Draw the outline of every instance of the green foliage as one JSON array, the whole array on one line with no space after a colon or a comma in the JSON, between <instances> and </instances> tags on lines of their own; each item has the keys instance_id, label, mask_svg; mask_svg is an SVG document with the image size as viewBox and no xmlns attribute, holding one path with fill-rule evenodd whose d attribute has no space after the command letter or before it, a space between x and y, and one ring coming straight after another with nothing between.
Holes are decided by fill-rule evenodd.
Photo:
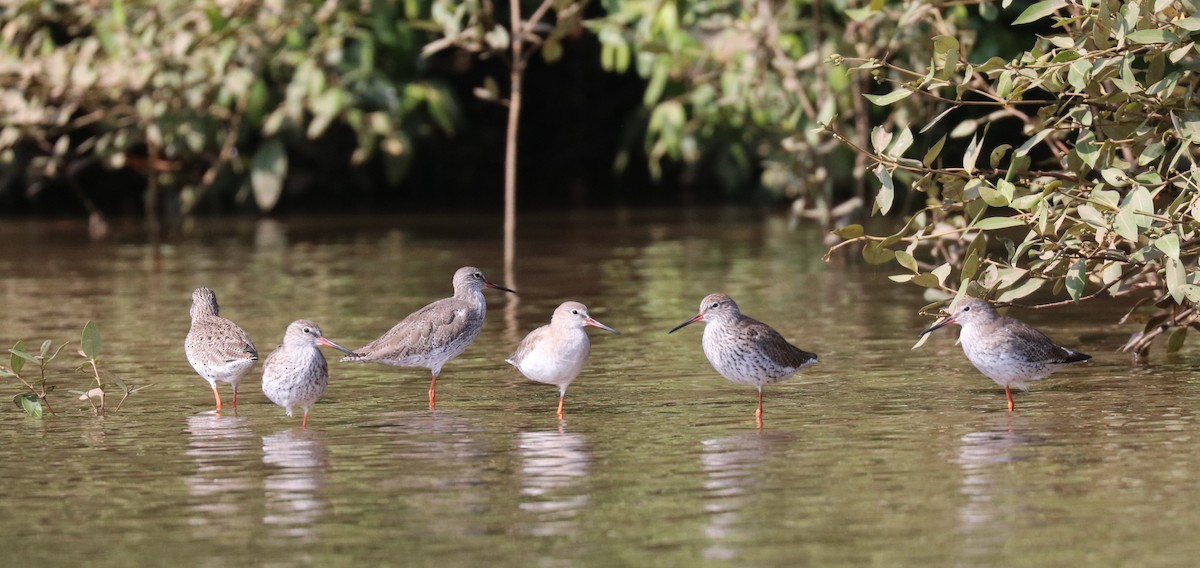
<instances>
[{"instance_id":1,"label":"green foliage","mask_svg":"<svg viewBox=\"0 0 1200 568\"><path fill-rule=\"evenodd\" d=\"M65 342L54 349L51 340L44 340L36 354L28 352L23 341L18 341L10 350L9 368L0 366L0 378L16 378L29 391L18 394L13 399L16 406L31 416L41 417L45 411L53 414L46 396L56 388L47 384L47 367L69 343ZM120 389L123 396L117 406L118 411L125 400L131 395L151 385L131 385L119 377L108 375L108 382L102 379L98 361L101 345L100 333L97 325L89 320L83 328L79 353L84 360L83 365L89 367L96 386L86 391L68 391L81 396L79 400L87 400L97 414L103 414L105 388L114 386ZM37 364L40 378L34 380L21 375L27 363ZM93 399L99 400L98 406Z\"/></svg>"},{"instance_id":2,"label":"green foliage","mask_svg":"<svg viewBox=\"0 0 1200 568\"><path fill-rule=\"evenodd\" d=\"M904 280L947 294L974 288L1003 302L1016 302L1037 292L1064 293L1073 303L1103 296L1149 295L1156 310L1124 348L1144 356L1154 338L1170 330L1169 351L1181 347L1187 326L1197 325L1200 296L1200 223L1200 172L1195 149L1200 142L1200 113L1194 93L1200 92L1199 57L1192 35L1200 26L1192 5L1181 0L1165 0L1155 3L1112 0L1070 5L1062 0L1048 0L1028 6L1015 24L1051 21L1055 34L1036 39L1028 50L1013 58L973 59L954 42L933 38L933 58L919 66L875 58L835 58L892 90L871 100L890 108L896 121L880 138L905 135L904 107L917 101L939 105L938 114L921 131L950 116L967 117L948 127L950 138L971 138L961 153L945 154L944 137L918 161L879 145L858 144L832 125L829 132L875 163L876 175L902 181L925 200L900 231L888 236L860 235L846 241L864 243L863 256L872 263L903 252L917 260L917 276L904 275ZM987 127L1000 121L1023 127L1022 142L1014 149ZM875 201L886 214L892 190L886 186ZM1004 249L973 245L988 234ZM917 5L907 1L895 9Z\"/></svg>"},{"instance_id":3,"label":"green foliage","mask_svg":"<svg viewBox=\"0 0 1200 568\"><path fill-rule=\"evenodd\" d=\"M51 340L45 340L41 345L36 355L26 351L24 341L19 341L9 350L10 356L9 368L0 367L0 378L17 378L30 392L18 394L14 399L14 403L32 416L39 417L46 412L53 413L46 399L48 394L55 387L47 385L46 367L61 351L68 343L63 343L51 353L52 344ZM32 363L39 366L39 377L36 382L32 382L21 375L26 363Z\"/></svg>"},{"instance_id":4,"label":"green foliage","mask_svg":"<svg viewBox=\"0 0 1200 568\"><path fill-rule=\"evenodd\" d=\"M148 175L150 192L161 186L176 195L184 212L190 211L206 189L217 186L236 191L253 171L255 200L263 211L276 206L287 167L284 150L306 151L335 124L352 131L356 144L350 161L356 166L376 157L385 163L387 172L402 173L411 154L410 136L431 122L448 131L457 118L452 101L438 86L416 80L416 57L423 37L410 22L419 17L416 4L344 2L230 3L211 0L114 3L98 9L96 3L19 0L0 10L0 166L29 169L34 193L48 180L73 176L83 167L96 162L112 169L129 169Z\"/></svg>"}]
</instances>

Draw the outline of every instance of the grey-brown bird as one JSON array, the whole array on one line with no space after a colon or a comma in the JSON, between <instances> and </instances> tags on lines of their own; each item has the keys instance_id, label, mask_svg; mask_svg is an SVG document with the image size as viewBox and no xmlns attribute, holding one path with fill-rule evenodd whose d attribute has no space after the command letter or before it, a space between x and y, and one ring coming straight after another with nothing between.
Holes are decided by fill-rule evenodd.
<instances>
[{"instance_id":1,"label":"grey-brown bird","mask_svg":"<svg viewBox=\"0 0 1200 568\"><path fill-rule=\"evenodd\" d=\"M249 336L241 327L229 320L219 316L219 308L214 291L202 286L192 293L191 326L184 342L185 355L198 374L210 384L218 411L222 410L222 402L216 385L217 381L230 383L233 390L233 405L236 412L238 387L241 379L260 357Z\"/></svg>"},{"instance_id":2,"label":"grey-brown bird","mask_svg":"<svg viewBox=\"0 0 1200 568\"><path fill-rule=\"evenodd\" d=\"M1005 388L1009 413L1016 409L1010 387L1028 391L1027 382L1044 379L1063 366L1088 360L1092 356L1062 347L1032 326L1010 317L999 315L991 304L981 299L964 296L957 304L951 307L950 314L920 334L924 335L954 322L961 326L960 342L967 357L980 372Z\"/></svg>"},{"instance_id":3,"label":"grey-brown bird","mask_svg":"<svg viewBox=\"0 0 1200 568\"><path fill-rule=\"evenodd\" d=\"M302 427L306 429L310 408L324 393L328 385L328 370L326 360L317 345L322 345L334 348L353 356L353 352L325 338L321 330L314 322L307 320L298 320L291 323L286 330L282 344L267 357L263 367L262 389L265 395L274 403L284 408L289 417L293 415L293 408L300 407L304 411Z\"/></svg>"},{"instance_id":4,"label":"grey-brown bird","mask_svg":"<svg viewBox=\"0 0 1200 568\"><path fill-rule=\"evenodd\" d=\"M487 280L479 269L474 267L464 267L457 270L453 278L454 295L434 302L412 313L376 340L357 350L355 354L341 359L350 362L372 361L403 367L422 367L430 369L432 378L428 392L429 409L436 407L436 385L443 365L466 350L481 331L486 313L486 301L482 293L483 288L491 288L513 293L515 291Z\"/></svg>"},{"instance_id":5,"label":"grey-brown bird","mask_svg":"<svg viewBox=\"0 0 1200 568\"><path fill-rule=\"evenodd\" d=\"M593 326L615 334L620 332L590 317L587 306L579 302L569 301L563 303L554 311L550 324L539 327L528 334L506 362L517 368L524 376L534 381L558 386L560 391L557 413L559 420L563 419L563 404L567 388L579 374L590 353L590 340L583 327Z\"/></svg>"},{"instance_id":6,"label":"grey-brown bird","mask_svg":"<svg viewBox=\"0 0 1200 568\"><path fill-rule=\"evenodd\" d=\"M818 355L796 348L770 326L742 314L733 299L723 293L713 293L704 298L696 315L671 329L668 334L700 320L707 323L702 340L703 351L716 371L724 377L736 383L756 386L758 393L758 406L755 414L757 427L762 428L762 399L764 386L789 378L797 372L818 362Z\"/></svg>"}]
</instances>

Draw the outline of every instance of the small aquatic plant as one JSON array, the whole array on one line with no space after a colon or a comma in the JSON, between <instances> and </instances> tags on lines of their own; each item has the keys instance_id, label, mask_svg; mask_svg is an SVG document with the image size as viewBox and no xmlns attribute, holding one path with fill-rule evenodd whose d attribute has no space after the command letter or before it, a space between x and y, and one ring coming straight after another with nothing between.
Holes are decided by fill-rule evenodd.
<instances>
[{"instance_id":1,"label":"small aquatic plant","mask_svg":"<svg viewBox=\"0 0 1200 568\"><path fill-rule=\"evenodd\" d=\"M17 378L28 391L14 396L14 404L31 416L40 417L47 412L54 413L46 399L56 386L47 384L47 367L70 342L64 342L54 350L52 340L44 340L37 353L26 352L25 341L18 341L10 351L9 367L0 366L0 378ZM105 407L105 387L116 387L122 391L122 397L116 407L117 411L129 396L151 385L134 386L127 383L119 377L106 373L108 382L103 378L99 364L99 358L101 341L98 326L92 321L88 321L83 329L79 354L84 359L79 368L90 367L90 375L95 379L95 386L87 391L68 391L80 395L80 400L87 400L97 415L103 415ZM37 364L39 373L35 380L22 374L28 363Z\"/></svg>"}]
</instances>

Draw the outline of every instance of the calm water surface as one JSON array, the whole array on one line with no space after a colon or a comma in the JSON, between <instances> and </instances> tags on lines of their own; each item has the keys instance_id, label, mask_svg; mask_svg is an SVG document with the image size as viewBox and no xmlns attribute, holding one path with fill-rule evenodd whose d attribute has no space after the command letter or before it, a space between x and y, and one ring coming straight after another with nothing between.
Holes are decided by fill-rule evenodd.
<instances>
[{"instance_id":1,"label":"calm water surface","mask_svg":"<svg viewBox=\"0 0 1200 568\"><path fill-rule=\"evenodd\" d=\"M84 321L94 319L103 333L103 367L133 383L154 383L101 420L65 391L87 387L67 349L54 377L56 415L34 420L12 406L0 411L0 543L10 563L110 566L795 566L1182 566L1197 559L1200 383L1196 350L1136 368L1114 351L1133 327L1115 325L1119 306L1018 314L1062 342L1097 356L1017 396L1018 413L1006 413L1003 391L970 367L948 330L917 351L909 350L928 320L917 316L921 290L891 285L883 272L842 258L825 264L819 230L790 230L781 216L726 211L525 215L514 273L503 273L499 225L489 217L194 222L175 235L153 239L137 226L117 226L107 240L89 243L84 226L69 222L0 221L0 342L76 339ZM468 263L521 292L516 299L489 291L488 325L472 347L443 370L437 412L426 410L426 370L338 363L330 350L331 385L304 431L260 393L258 367L244 382L239 412L214 415L208 385L191 370L182 351L192 288L205 284L218 292L223 314L246 327L265 357L294 318L314 319L331 339L352 348L365 344L427 301L448 295L452 271ZM770 323L796 344L821 354L821 364L766 391L765 431L753 428L754 390L722 380L702 357L698 324L668 336L665 331L694 314L702 297L712 291L728 291L748 314ZM577 299L622 335L593 333L592 360L568 393L565 423L555 420L556 388L526 381L502 361L525 333L547 321L555 305ZM1 400L21 390L4 381Z\"/></svg>"}]
</instances>

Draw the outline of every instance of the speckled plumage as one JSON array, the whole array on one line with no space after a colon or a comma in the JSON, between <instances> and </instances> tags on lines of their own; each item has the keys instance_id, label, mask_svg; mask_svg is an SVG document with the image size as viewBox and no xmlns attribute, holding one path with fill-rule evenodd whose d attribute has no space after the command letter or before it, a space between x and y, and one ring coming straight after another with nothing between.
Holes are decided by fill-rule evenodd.
<instances>
[{"instance_id":1,"label":"speckled plumage","mask_svg":"<svg viewBox=\"0 0 1200 568\"><path fill-rule=\"evenodd\" d=\"M742 314L736 303L727 294L715 293L707 296L702 300L698 314L672 329L670 333L697 321L703 321L707 323L702 340L703 351L716 371L724 377L736 383L755 386L759 392L756 420L761 428L763 386L792 377L797 371L817 363L818 356L794 346L770 326Z\"/></svg>"},{"instance_id":2,"label":"speckled plumage","mask_svg":"<svg viewBox=\"0 0 1200 568\"><path fill-rule=\"evenodd\" d=\"M557 417L563 419L563 402L567 388L580 372L590 353L590 340L583 327L594 326L615 334L619 332L591 318L585 305L579 302L569 301L563 303L554 311L550 324L539 327L528 334L506 361L515 367L525 376L533 381L559 386L560 393Z\"/></svg>"},{"instance_id":3,"label":"speckled plumage","mask_svg":"<svg viewBox=\"0 0 1200 568\"><path fill-rule=\"evenodd\" d=\"M328 369L326 360L317 345L326 345L350 354L349 350L325 338L321 330L314 322L307 320L297 320L288 326L281 345L269 355L264 363L262 387L264 394L275 404L283 407L289 417L293 415L293 408L302 408L304 412L302 427L306 427L310 408L324 393L328 385Z\"/></svg>"},{"instance_id":4,"label":"speckled plumage","mask_svg":"<svg viewBox=\"0 0 1200 568\"><path fill-rule=\"evenodd\" d=\"M1000 316L988 302L977 298L965 297L951 309L949 316L923 332L928 333L948 324L957 323L963 328L959 339L965 355L980 372L1005 388L1010 412L1015 408L1011 393L1011 387L1028 390L1027 382L1044 379L1063 366L1088 360L1092 356L1059 346L1041 332L1025 323L1007 316Z\"/></svg>"},{"instance_id":5,"label":"speckled plumage","mask_svg":"<svg viewBox=\"0 0 1200 568\"><path fill-rule=\"evenodd\" d=\"M444 364L464 352L481 331L486 313L486 301L482 293L483 288L492 288L515 293L514 291L488 281L476 267L462 267L453 276L454 295L434 302L412 313L376 340L357 350L356 355L344 357L343 361L355 362L372 361L403 367L422 367L430 369L432 377L429 393L430 409L436 405L436 381Z\"/></svg>"},{"instance_id":6,"label":"speckled plumage","mask_svg":"<svg viewBox=\"0 0 1200 568\"><path fill-rule=\"evenodd\" d=\"M241 327L229 320L219 316L219 308L215 294L211 289L200 287L193 292L191 310L191 325L184 343L185 355L196 372L210 384L214 395L217 410L222 410L222 403L216 385L217 381L231 383L234 395L233 404L236 410L237 393L240 381L258 359L258 353L249 336Z\"/></svg>"}]
</instances>

